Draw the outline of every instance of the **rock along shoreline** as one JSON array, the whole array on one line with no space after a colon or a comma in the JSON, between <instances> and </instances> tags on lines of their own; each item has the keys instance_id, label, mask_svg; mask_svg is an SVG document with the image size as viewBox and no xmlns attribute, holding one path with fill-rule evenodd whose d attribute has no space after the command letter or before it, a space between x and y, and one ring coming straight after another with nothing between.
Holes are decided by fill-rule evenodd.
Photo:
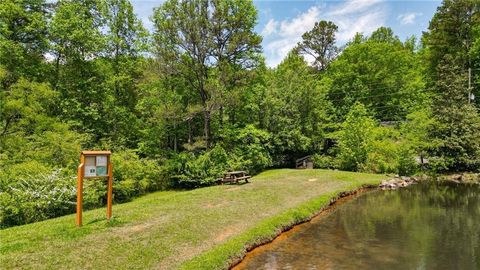
<instances>
[{"instance_id":1,"label":"rock along shoreline","mask_svg":"<svg viewBox=\"0 0 480 270\"><path fill-rule=\"evenodd\" d=\"M411 177L395 175L394 177L388 180L384 180L379 186L380 189L385 190L393 190L406 187L419 182L424 181L444 181L458 183L475 183L480 184L480 173L465 173L449 174L433 176L424 175L418 176L413 176Z\"/></svg>"}]
</instances>

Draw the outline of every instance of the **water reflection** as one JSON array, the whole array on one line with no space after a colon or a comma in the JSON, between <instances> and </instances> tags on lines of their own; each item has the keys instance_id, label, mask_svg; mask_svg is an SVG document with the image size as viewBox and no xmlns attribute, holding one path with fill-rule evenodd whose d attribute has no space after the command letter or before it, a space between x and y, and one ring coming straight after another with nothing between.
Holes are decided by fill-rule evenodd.
<instances>
[{"instance_id":1,"label":"water reflection","mask_svg":"<svg viewBox=\"0 0 480 270\"><path fill-rule=\"evenodd\" d=\"M340 206L330 214L305 225L285 239L266 246L255 252L235 269L480 269L480 187L476 185L463 185L451 183L436 184L423 183L397 191L377 191L364 194Z\"/></svg>"}]
</instances>

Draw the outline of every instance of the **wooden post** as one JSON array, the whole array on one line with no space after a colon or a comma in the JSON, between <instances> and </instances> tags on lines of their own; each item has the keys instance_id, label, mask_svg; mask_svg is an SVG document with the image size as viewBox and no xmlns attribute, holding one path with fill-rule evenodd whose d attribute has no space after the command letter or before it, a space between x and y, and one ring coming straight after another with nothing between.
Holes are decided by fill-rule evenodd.
<instances>
[{"instance_id":1,"label":"wooden post","mask_svg":"<svg viewBox=\"0 0 480 270\"><path fill-rule=\"evenodd\" d=\"M113 170L112 165L110 160L110 156L108 156L108 174L107 193L107 218L109 221L112 215L112 203L113 183Z\"/></svg>"},{"instance_id":2,"label":"wooden post","mask_svg":"<svg viewBox=\"0 0 480 270\"><path fill-rule=\"evenodd\" d=\"M83 204L82 206L83 200L83 186L84 166L84 156L82 153L80 160L81 161L79 167L78 165L77 174L77 197L76 218L76 226L78 227L82 226L82 218Z\"/></svg>"}]
</instances>

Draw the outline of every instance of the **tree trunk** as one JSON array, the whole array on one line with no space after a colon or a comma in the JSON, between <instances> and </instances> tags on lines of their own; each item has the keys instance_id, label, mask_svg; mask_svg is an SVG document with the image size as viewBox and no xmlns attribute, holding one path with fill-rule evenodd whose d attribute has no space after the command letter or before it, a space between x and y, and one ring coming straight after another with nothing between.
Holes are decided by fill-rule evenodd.
<instances>
[{"instance_id":1,"label":"tree trunk","mask_svg":"<svg viewBox=\"0 0 480 270\"><path fill-rule=\"evenodd\" d=\"M210 135L211 129L210 131L211 114L210 110L209 110L206 108L204 108L204 132L206 147L207 151L210 147L210 141L211 133Z\"/></svg>"},{"instance_id":2,"label":"tree trunk","mask_svg":"<svg viewBox=\"0 0 480 270\"><path fill-rule=\"evenodd\" d=\"M220 128L223 128L223 122L224 110L223 105L220 106L219 115L219 122Z\"/></svg>"},{"instance_id":3,"label":"tree trunk","mask_svg":"<svg viewBox=\"0 0 480 270\"><path fill-rule=\"evenodd\" d=\"M188 144L191 145L192 143L192 120L190 117L188 120Z\"/></svg>"},{"instance_id":4,"label":"tree trunk","mask_svg":"<svg viewBox=\"0 0 480 270\"><path fill-rule=\"evenodd\" d=\"M174 152L177 153L177 129L176 120L174 120Z\"/></svg>"}]
</instances>

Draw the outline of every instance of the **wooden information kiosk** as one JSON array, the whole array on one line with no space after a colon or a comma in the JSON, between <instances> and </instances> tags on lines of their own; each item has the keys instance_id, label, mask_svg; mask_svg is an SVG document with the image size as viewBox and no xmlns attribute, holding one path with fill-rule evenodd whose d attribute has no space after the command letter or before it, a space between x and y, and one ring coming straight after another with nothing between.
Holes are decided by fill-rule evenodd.
<instances>
[{"instance_id":1,"label":"wooden information kiosk","mask_svg":"<svg viewBox=\"0 0 480 270\"><path fill-rule=\"evenodd\" d=\"M77 171L77 197L76 220L76 226L82 226L83 196L83 182L84 178L108 178L107 187L107 219L110 220L112 213L112 201L113 179L111 159L110 160L111 152L109 151L81 151L80 164Z\"/></svg>"}]
</instances>

